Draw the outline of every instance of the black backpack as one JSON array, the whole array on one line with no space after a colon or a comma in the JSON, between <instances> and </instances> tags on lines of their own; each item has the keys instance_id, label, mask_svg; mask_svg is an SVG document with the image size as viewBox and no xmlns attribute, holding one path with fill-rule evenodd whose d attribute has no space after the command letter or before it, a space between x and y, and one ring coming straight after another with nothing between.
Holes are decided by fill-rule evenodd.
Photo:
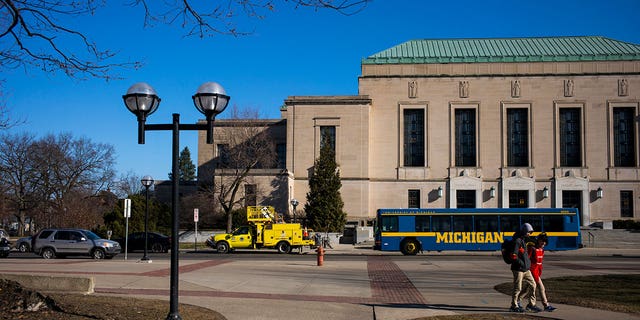
<instances>
[{"instance_id":1,"label":"black backpack","mask_svg":"<svg viewBox=\"0 0 640 320\"><path fill-rule=\"evenodd\" d=\"M501 251L502 257L505 263L507 264L511 264L514 262L511 257L512 254L514 250L515 244L516 244L515 239L511 238L513 239L507 240L505 240L501 245Z\"/></svg>"}]
</instances>

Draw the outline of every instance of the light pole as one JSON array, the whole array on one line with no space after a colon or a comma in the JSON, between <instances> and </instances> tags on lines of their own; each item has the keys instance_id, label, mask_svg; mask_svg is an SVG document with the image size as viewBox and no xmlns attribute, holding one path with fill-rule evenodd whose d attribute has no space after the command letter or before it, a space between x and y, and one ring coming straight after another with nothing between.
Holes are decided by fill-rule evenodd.
<instances>
[{"instance_id":1,"label":"light pole","mask_svg":"<svg viewBox=\"0 0 640 320\"><path fill-rule=\"evenodd\" d=\"M216 115L225 110L230 98L219 84L215 82L208 82L201 85L192 97L195 107L206 116L206 124L179 124L180 114L173 113L173 124L145 124L146 118L157 109L161 99L157 95L154 89L146 83L141 82L131 86L123 97L126 107L138 117L138 144L145 144L145 130L172 130L172 231L170 281L170 309L167 319L181 319L178 308L178 279L179 275L178 262L179 197L179 171L178 167L179 147L179 130L207 130L207 144L213 144L213 124Z\"/></svg>"},{"instance_id":2,"label":"light pole","mask_svg":"<svg viewBox=\"0 0 640 320\"><path fill-rule=\"evenodd\" d=\"M145 188L146 197L145 206L145 221L144 223L145 231L144 254L141 260L143 262L151 262L147 255L148 249L148 225L149 205L148 207L149 199L149 189L154 182L154 180L151 176L147 175L142 178L141 181L142 184Z\"/></svg>"},{"instance_id":3,"label":"light pole","mask_svg":"<svg viewBox=\"0 0 640 320\"><path fill-rule=\"evenodd\" d=\"M293 198L290 202L293 207L293 221L295 224L296 220L296 210L297 206L299 203L297 199Z\"/></svg>"}]
</instances>

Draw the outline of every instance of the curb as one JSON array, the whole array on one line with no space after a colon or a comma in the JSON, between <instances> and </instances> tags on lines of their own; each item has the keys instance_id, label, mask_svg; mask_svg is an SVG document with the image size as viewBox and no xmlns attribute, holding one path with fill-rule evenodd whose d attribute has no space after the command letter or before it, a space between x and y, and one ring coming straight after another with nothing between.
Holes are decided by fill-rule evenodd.
<instances>
[{"instance_id":1,"label":"curb","mask_svg":"<svg viewBox=\"0 0 640 320\"><path fill-rule=\"evenodd\" d=\"M0 279L3 279L15 281L19 283L23 286L37 291L48 292L57 292L74 293L89 294L94 293L95 281L94 277L62 277L15 274L4 274L0 273Z\"/></svg>"}]
</instances>

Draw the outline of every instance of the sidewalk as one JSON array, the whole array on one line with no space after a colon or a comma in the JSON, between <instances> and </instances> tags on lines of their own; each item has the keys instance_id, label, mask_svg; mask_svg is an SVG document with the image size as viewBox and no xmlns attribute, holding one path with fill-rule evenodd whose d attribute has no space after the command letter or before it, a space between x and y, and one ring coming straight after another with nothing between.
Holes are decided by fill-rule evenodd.
<instances>
[{"instance_id":1,"label":"sidewalk","mask_svg":"<svg viewBox=\"0 0 640 320\"><path fill-rule=\"evenodd\" d=\"M439 315L482 313L506 313L509 297L494 290L493 285L511 280L498 252L435 252L422 254L423 259L390 259L401 253L373 251L369 247L340 244L334 244L332 249L327 249L324 266L317 266L315 252L311 251L295 259L254 259L250 257L239 259L227 258L216 253L184 251L180 254L180 302L202 306L219 312L230 320L265 319L345 319L406 320ZM93 278L95 295L121 295L168 300L170 264L169 260L154 260L152 264L138 262L133 259L125 261L119 256L112 260L96 261L88 259L10 259L0 265L0 273L63 276ZM640 315L632 315L557 304L558 310L552 313L542 312L534 315L557 319L606 320L640 319ZM580 256L617 256L630 257L624 267L634 271L640 269L640 249L581 249L575 251L553 252L549 255L562 255L579 260ZM495 256L495 261L479 257L477 261L473 259L438 259L439 256L457 256ZM576 272L551 265L548 274ZM201 256L194 260L195 255L213 255L211 259ZM584 273L601 271L588 269Z\"/></svg>"}]
</instances>

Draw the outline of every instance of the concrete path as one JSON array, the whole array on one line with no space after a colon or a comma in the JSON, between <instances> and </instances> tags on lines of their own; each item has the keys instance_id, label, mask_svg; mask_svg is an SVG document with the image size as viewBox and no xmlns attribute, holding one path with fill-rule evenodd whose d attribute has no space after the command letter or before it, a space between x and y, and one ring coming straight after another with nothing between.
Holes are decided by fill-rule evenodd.
<instances>
[{"instance_id":1,"label":"concrete path","mask_svg":"<svg viewBox=\"0 0 640 320\"><path fill-rule=\"evenodd\" d=\"M480 253L454 252L425 254L416 259L391 259L398 253L383 253L351 245L336 245L326 253L324 266L316 266L316 255L308 254L298 259L234 259L232 255L221 257L211 251L215 258L201 260L203 253L180 252L180 302L202 306L219 312L230 320L266 319L350 319L405 320L437 315L506 312L510 298L493 290L493 285L511 281L510 272L497 253ZM112 260L98 261L87 259L7 259L0 262L0 274L9 274L90 277L94 279L94 295L121 295L168 300L170 264L167 260L155 260L149 264L130 259L125 261L119 256ZM635 273L640 269L640 250L628 249L582 249L565 253L548 253L545 275L549 277L574 274ZM640 319L640 315L632 315L557 304L558 310L552 313L543 312L535 315L555 319L606 320ZM623 261L605 268L591 267L581 262L583 256L625 256ZM466 255L469 259L442 259L447 255ZM358 256L350 259L339 259L337 255ZM199 259L192 259L196 253Z\"/></svg>"}]
</instances>

